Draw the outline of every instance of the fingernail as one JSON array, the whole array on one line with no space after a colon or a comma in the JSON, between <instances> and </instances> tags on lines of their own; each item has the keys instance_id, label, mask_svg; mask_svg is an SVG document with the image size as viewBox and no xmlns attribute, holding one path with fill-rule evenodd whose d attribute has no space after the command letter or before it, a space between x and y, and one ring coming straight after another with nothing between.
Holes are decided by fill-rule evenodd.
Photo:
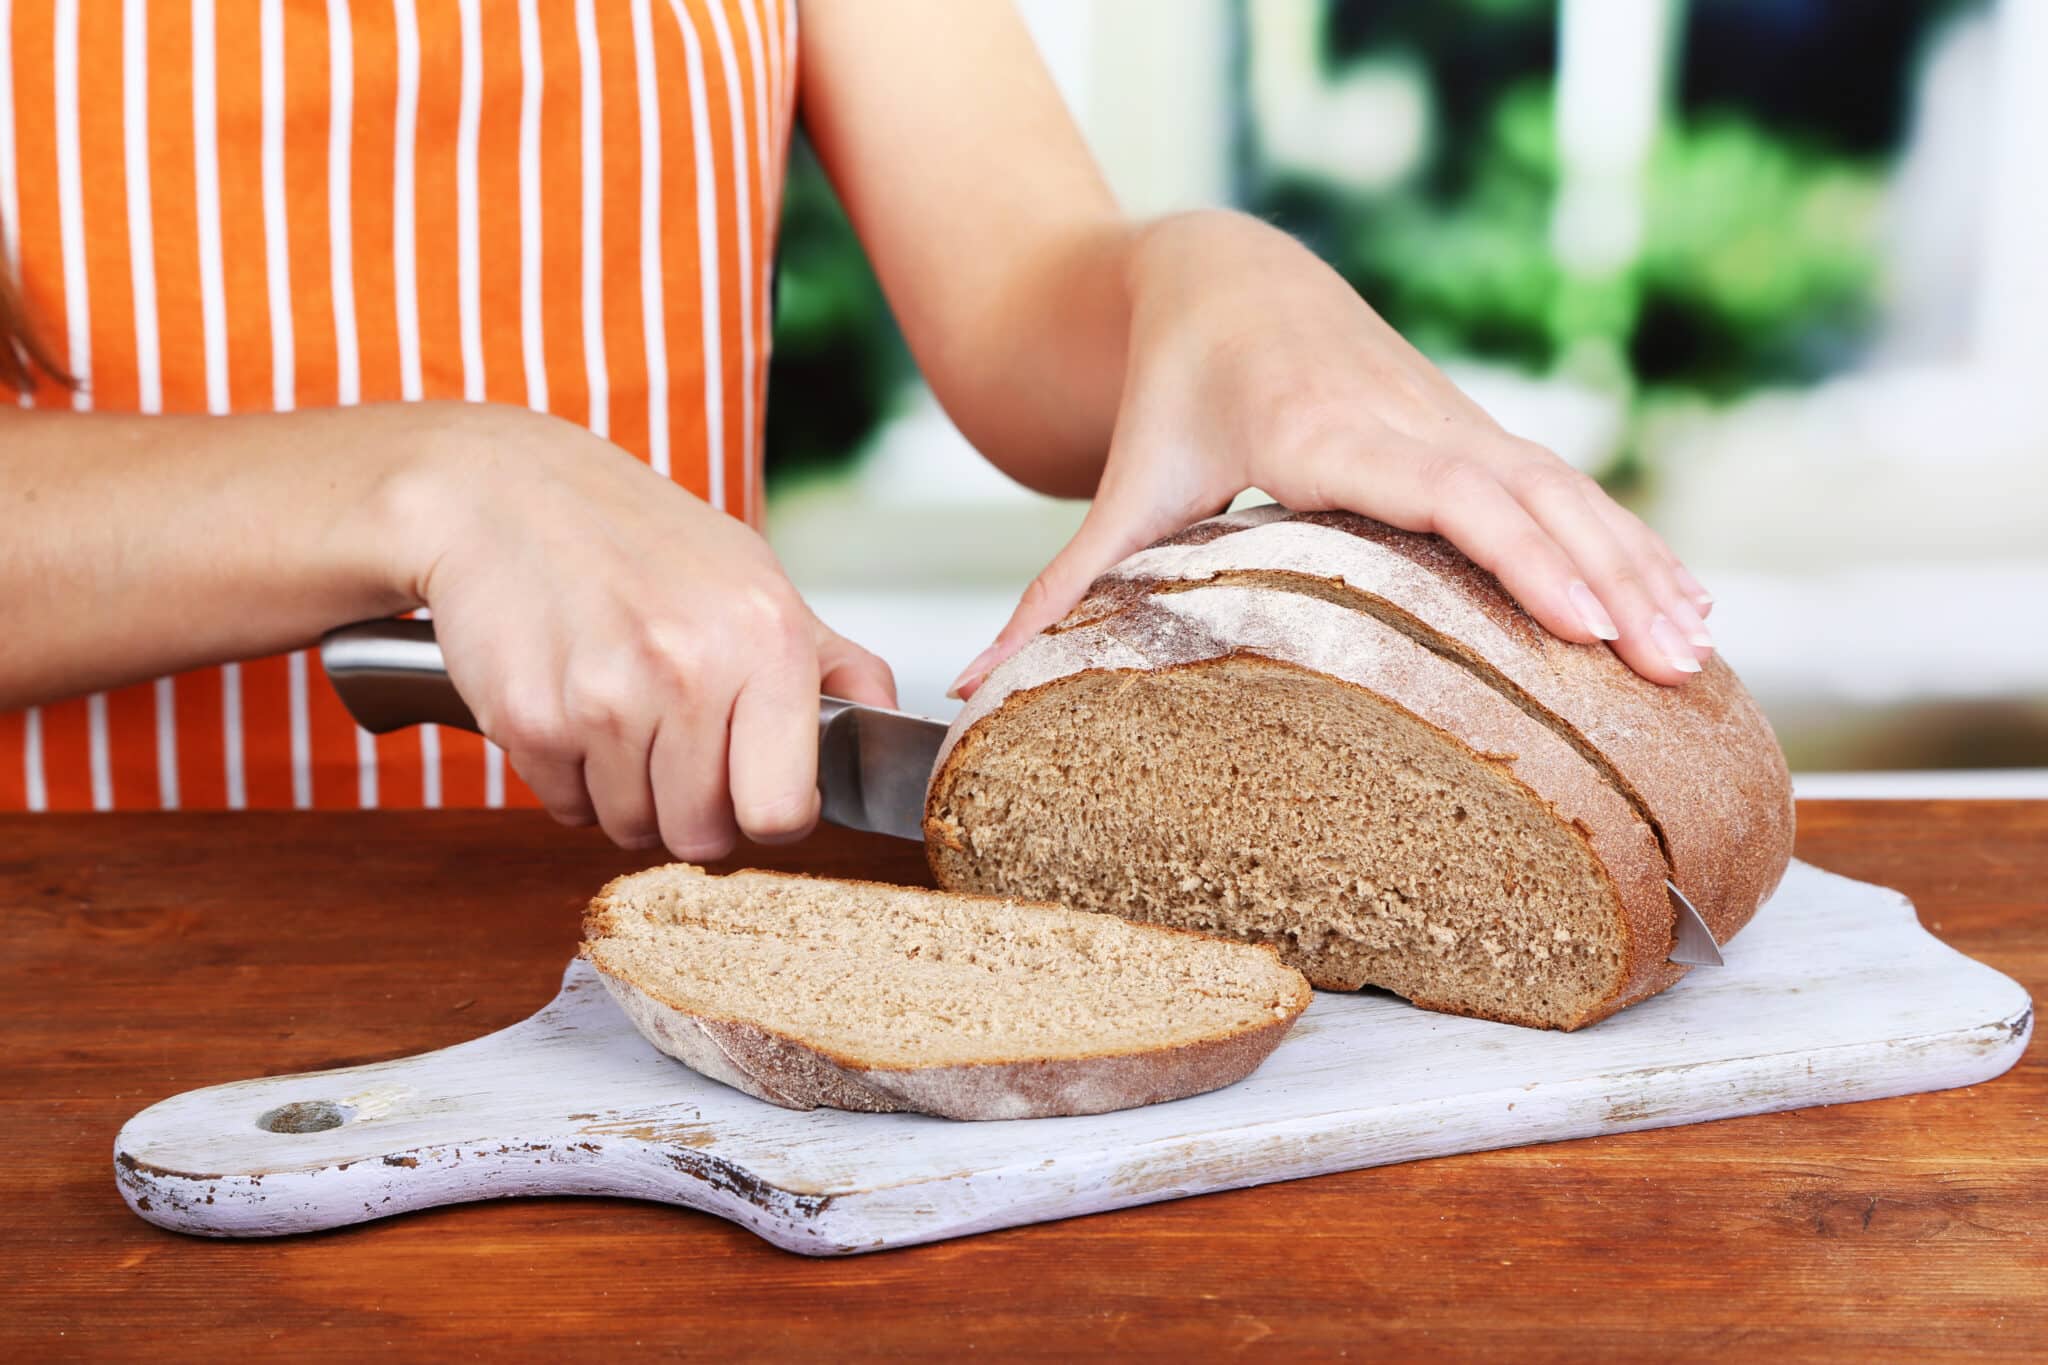
<instances>
[{"instance_id":1,"label":"fingernail","mask_svg":"<svg viewBox=\"0 0 2048 1365\"><path fill-rule=\"evenodd\" d=\"M1681 588L1696 606L1703 611L1714 603L1715 597L1682 565L1673 565L1673 573Z\"/></svg>"},{"instance_id":2,"label":"fingernail","mask_svg":"<svg viewBox=\"0 0 2048 1365\"><path fill-rule=\"evenodd\" d=\"M968 664L947 690L946 696L953 699L962 699L963 690L976 685L992 666L1000 646L999 640L987 647Z\"/></svg>"},{"instance_id":3,"label":"fingernail","mask_svg":"<svg viewBox=\"0 0 2048 1365\"><path fill-rule=\"evenodd\" d=\"M1619 638L1619 633L1611 618L1585 583L1574 580L1568 590L1568 597L1587 629L1599 639L1611 641Z\"/></svg>"},{"instance_id":4,"label":"fingernail","mask_svg":"<svg viewBox=\"0 0 2048 1365\"><path fill-rule=\"evenodd\" d=\"M1698 650L1711 651L1714 647L1714 641L1703 620L1689 605L1682 602L1675 605L1672 613L1680 633Z\"/></svg>"},{"instance_id":5,"label":"fingernail","mask_svg":"<svg viewBox=\"0 0 2048 1365\"><path fill-rule=\"evenodd\" d=\"M1653 622L1649 632L1652 643L1666 658L1671 667L1681 672L1696 673L1701 671L1701 664L1686 644L1669 618L1660 614Z\"/></svg>"}]
</instances>

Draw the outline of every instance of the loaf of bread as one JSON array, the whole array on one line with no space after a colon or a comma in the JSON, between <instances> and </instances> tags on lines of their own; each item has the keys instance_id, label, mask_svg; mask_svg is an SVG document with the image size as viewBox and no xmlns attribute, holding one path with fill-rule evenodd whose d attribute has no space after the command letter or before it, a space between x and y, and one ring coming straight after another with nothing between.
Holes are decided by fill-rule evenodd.
<instances>
[{"instance_id":1,"label":"loaf of bread","mask_svg":"<svg viewBox=\"0 0 2048 1365\"><path fill-rule=\"evenodd\" d=\"M1664 884L1671 877L1726 943L1775 887L1790 858L1793 824L1788 772L1768 722L1718 656L1681 688L1642 680L1607 649L1552 638L1485 573L1445 542L1351 515L1267 507L1211 518L1131 557L1095 584L1080 607L993 672L955 721L935 770L927 807L927 853L942 887L1037 899L1271 945L1321 988L1384 987L1428 1008L1542 1027L1575 1029L1669 986L1685 969L1669 962L1676 916Z\"/></svg>"},{"instance_id":2,"label":"loaf of bread","mask_svg":"<svg viewBox=\"0 0 2048 1365\"><path fill-rule=\"evenodd\" d=\"M1097 1113L1175 1099L1231 1085L1258 1067L1310 1001L1309 984L1270 950L1041 904L763 872L713 876L679 863L616 879L593 900L585 916L583 952L641 1033L658 1048L707 1076L782 1107L921 1112L955 1119L1004 1119Z\"/></svg>"}]
</instances>

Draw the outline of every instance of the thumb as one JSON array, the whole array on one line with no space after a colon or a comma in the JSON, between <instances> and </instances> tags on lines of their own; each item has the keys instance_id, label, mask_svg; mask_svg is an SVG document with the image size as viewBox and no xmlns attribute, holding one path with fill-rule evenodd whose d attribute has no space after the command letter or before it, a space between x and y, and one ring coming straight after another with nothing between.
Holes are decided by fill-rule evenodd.
<instances>
[{"instance_id":1,"label":"thumb","mask_svg":"<svg viewBox=\"0 0 2048 1365\"><path fill-rule=\"evenodd\" d=\"M814 616L822 693L863 704L893 709L898 706L897 691L892 669L883 659L834 631Z\"/></svg>"},{"instance_id":2,"label":"thumb","mask_svg":"<svg viewBox=\"0 0 2048 1365\"><path fill-rule=\"evenodd\" d=\"M1177 502L1148 502L1143 493L1108 477L1074 536L1025 590L1016 609L993 643L966 667L947 693L962 700L972 695L986 675L1046 627L1060 620L1081 600L1090 585L1104 570L1170 532L1181 528L1187 516Z\"/></svg>"}]
</instances>

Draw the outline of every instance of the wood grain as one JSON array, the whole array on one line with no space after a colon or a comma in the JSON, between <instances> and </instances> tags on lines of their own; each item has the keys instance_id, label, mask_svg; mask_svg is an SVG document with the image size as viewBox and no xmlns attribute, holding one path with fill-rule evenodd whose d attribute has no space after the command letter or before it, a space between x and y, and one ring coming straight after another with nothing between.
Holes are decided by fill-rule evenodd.
<instances>
[{"instance_id":1,"label":"wood grain","mask_svg":"<svg viewBox=\"0 0 2048 1365\"><path fill-rule=\"evenodd\" d=\"M2048 1342L2048 1083L2037 1046L2003 1079L1958 1091L1354 1172L844 1261L805 1261L706 1215L619 1201L541 1200L436 1210L334 1233L263 1243L213 1243L162 1232L131 1216L114 1192L108 1147L126 1116L170 1092L262 1072L324 1068L443 1046L512 1023L551 994L589 890L641 860L531 816L427 814L35 817L0 819L0 1135L0 1347L10 1358L268 1352L355 1357L371 1350L586 1355L632 1349L690 1356L961 1354L1061 1360L1089 1350L1163 1356L1282 1352L1634 1358L1642 1354L2038 1358ZM1801 808L1801 857L1908 893L1936 933L2042 995L2048 975L2048 803L1809 803ZM754 865L924 882L915 846L829 830L795 849L748 851Z\"/></svg>"}]
</instances>

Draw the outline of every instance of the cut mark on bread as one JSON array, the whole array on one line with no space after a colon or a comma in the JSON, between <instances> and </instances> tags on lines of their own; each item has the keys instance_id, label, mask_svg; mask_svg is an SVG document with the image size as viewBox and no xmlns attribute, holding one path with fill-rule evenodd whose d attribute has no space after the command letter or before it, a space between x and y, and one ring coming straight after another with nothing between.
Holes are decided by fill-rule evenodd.
<instances>
[{"instance_id":1,"label":"cut mark on bread","mask_svg":"<svg viewBox=\"0 0 2048 1365\"><path fill-rule=\"evenodd\" d=\"M1141 585L1145 596L1162 596L1214 587L1253 587L1317 599L1371 616L1436 655L1461 668L1572 747L1635 812L1654 837L1668 875L1673 862L1666 832L1647 802L1614 764L1575 727L1546 707L1497 668L1385 598L1352 586L1340 579L1324 579L1284 570L1224 570L1203 579L1155 580Z\"/></svg>"}]
</instances>

